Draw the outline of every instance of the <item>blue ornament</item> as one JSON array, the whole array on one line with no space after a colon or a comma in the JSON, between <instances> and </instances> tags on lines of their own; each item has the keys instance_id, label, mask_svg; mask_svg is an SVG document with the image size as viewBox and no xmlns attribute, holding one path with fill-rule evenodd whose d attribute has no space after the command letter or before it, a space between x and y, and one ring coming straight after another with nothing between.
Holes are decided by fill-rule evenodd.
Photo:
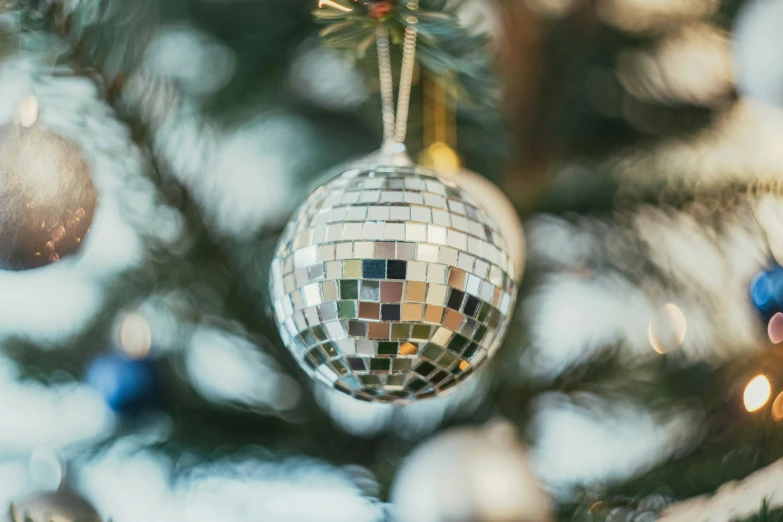
<instances>
[{"instance_id":1,"label":"blue ornament","mask_svg":"<svg viewBox=\"0 0 783 522\"><path fill-rule=\"evenodd\" d=\"M121 354L112 354L99 357L93 361L87 369L86 382L100 393L106 402L117 413L130 413L151 408L157 405L159 396L158 381L158 373L153 361L146 359L133 359Z\"/></svg>"},{"instance_id":2,"label":"blue ornament","mask_svg":"<svg viewBox=\"0 0 783 522\"><path fill-rule=\"evenodd\" d=\"M777 267L771 270L763 272L757 275L751 283L750 292L751 299L758 312L763 316L768 318L778 312L783 311L783 268Z\"/></svg>"}]
</instances>

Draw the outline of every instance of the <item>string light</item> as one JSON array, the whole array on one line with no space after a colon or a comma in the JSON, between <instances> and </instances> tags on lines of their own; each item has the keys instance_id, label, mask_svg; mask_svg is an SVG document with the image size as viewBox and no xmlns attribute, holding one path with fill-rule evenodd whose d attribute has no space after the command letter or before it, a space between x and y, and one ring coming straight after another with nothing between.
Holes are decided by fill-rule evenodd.
<instances>
[{"instance_id":1,"label":"string light","mask_svg":"<svg viewBox=\"0 0 783 522\"><path fill-rule=\"evenodd\" d=\"M762 375L758 375L749 381L744 390L743 398L745 407L748 412L753 412L757 411L767 404L771 396L771 387L770 382L766 376Z\"/></svg>"}]
</instances>

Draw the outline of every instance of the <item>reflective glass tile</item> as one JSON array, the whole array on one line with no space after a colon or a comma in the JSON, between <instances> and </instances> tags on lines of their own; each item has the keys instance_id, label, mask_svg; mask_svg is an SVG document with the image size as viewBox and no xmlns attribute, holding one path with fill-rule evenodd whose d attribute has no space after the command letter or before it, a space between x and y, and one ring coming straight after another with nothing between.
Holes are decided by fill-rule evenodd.
<instances>
[{"instance_id":1,"label":"reflective glass tile","mask_svg":"<svg viewBox=\"0 0 783 522\"><path fill-rule=\"evenodd\" d=\"M421 353L422 356L432 361L436 361L443 353L443 349L434 344L430 343L424 347Z\"/></svg>"},{"instance_id":2,"label":"reflective glass tile","mask_svg":"<svg viewBox=\"0 0 783 522\"><path fill-rule=\"evenodd\" d=\"M452 289L447 303L447 307L456 310L460 310L461 308L463 298L465 294L457 289Z\"/></svg>"},{"instance_id":3,"label":"reflective glass tile","mask_svg":"<svg viewBox=\"0 0 783 522\"><path fill-rule=\"evenodd\" d=\"M413 281L408 281L407 284L406 300L410 302L415 302L422 303L425 301L426 289L427 285L423 282Z\"/></svg>"},{"instance_id":4,"label":"reflective glass tile","mask_svg":"<svg viewBox=\"0 0 783 522\"><path fill-rule=\"evenodd\" d=\"M367 279L381 279L385 278L386 266L386 260L368 259L362 261L362 267L363 277Z\"/></svg>"},{"instance_id":5,"label":"reflective glass tile","mask_svg":"<svg viewBox=\"0 0 783 522\"><path fill-rule=\"evenodd\" d=\"M443 319L443 326L453 331L457 331L461 324L464 317L461 313L451 309L446 311L446 313Z\"/></svg>"},{"instance_id":6,"label":"reflective glass tile","mask_svg":"<svg viewBox=\"0 0 783 522\"><path fill-rule=\"evenodd\" d=\"M427 296L426 300L427 304L436 305L441 305L445 304L446 300L446 292L448 288L444 285L436 284L429 284L428 289Z\"/></svg>"},{"instance_id":7,"label":"reflective glass tile","mask_svg":"<svg viewBox=\"0 0 783 522\"><path fill-rule=\"evenodd\" d=\"M389 339L390 324L385 322L373 322L368 324L368 337L371 339Z\"/></svg>"},{"instance_id":8,"label":"reflective glass tile","mask_svg":"<svg viewBox=\"0 0 783 522\"><path fill-rule=\"evenodd\" d=\"M478 309L480 301L474 296L468 295L465 304L463 311L465 315L469 316L474 317Z\"/></svg>"},{"instance_id":9,"label":"reflective glass tile","mask_svg":"<svg viewBox=\"0 0 783 522\"><path fill-rule=\"evenodd\" d=\"M376 242L374 248L374 252L373 257L379 259L394 259L396 250L394 242Z\"/></svg>"},{"instance_id":10,"label":"reflective glass tile","mask_svg":"<svg viewBox=\"0 0 783 522\"><path fill-rule=\"evenodd\" d=\"M370 372L388 372L391 367L391 361L388 359L382 359L378 357L373 357L375 358L370 359Z\"/></svg>"},{"instance_id":11,"label":"reflective glass tile","mask_svg":"<svg viewBox=\"0 0 783 522\"><path fill-rule=\"evenodd\" d=\"M433 283L444 284L446 281L446 266L441 264L436 264L432 263L428 265L427 282Z\"/></svg>"},{"instance_id":12,"label":"reflective glass tile","mask_svg":"<svg viewBox=\"0 0 783 522\"><path fill-rule=\"evenodd\" d=\"M359 294L358 290L359 286L359 282L356 280L340 280L340 298L343 300L354 300L359 298Z\"/></svg>"},{"instance_id":13,"label":"reflective glass tile","mask_svg":"<svg viewBox=\"0 0 783 522\"><path fill-rule=\"evenodd\" d=\"M341 243L337 243L335 249L335 253L336 259L349 259L353 257L353 243L349 242L343 242Z\"/></svg>"},{"instance_id":14,"label":"reflective glass tile","mask_svg":"<svg viewBox=\"0 0 783 522\"><path fill-rule=\"evenodd\" d=\"M404 358L396 358L392 360L392 368L391 366L392 371L410 371L412 364L412 360ZM401 375L402 379L404 383L404 376Z\"/></svg>"},{"instance_id":15,"label":"reflective glass tile","mask_svg":"<svg viewBox=\"0 0 783 522\"><path fill-rule=\"evenodd\" d=\"M463 290L465 286L467 276L466 272L458 268L451 268L449 271L448 285L459 290Z\"/></svg>"},{"instance_id":16,"label":"reflective glass tile","mask_svg":"<svg viewBox=\"0 0 783 522\"><path fill-rule=\"evenodd\" d=\"M353 279L358 279L362 277L362 261L356 260L348 260L343 262L344 263L343 270L343 277Z\"/></svg>"},{"instance_id":17,"label":"reflective glass tile","mask_svg":"<svg viewBox=\"0 0 783 522\"><path fill-rule=\"evenodd\" d=\"M389 356L394 356L398 354L399 342L394 342L389 341L385 342L378 342L378 355Z\"/></svg>"},{"instance_id":18,"label":"reflective glass tile","mask_svg":"<svg viewBox=\"0 0 783 522\"><path fill-rule=\"evenodd\" d=\"M318 308L321 321L324 322L337 319L338 315L337 306L335 302L330 302L321 304Z\"/></svg>"},{"instance_id":19,"label":"reflective glass tile","mask_svg":"<svg viewBox=\"0 0 783 522\"><path fill-rule=\"evenodd\" d=\"M416 261L408 261L407 268L407 279L411 281L426 281L427 273L427 263Z\"/></svg>"},{"instance_id":20,"label":"reflective glass tile","mask_svg":"<svg viewBox=\"0 0 783 522\"><path fill-rule=\"evenodd\" d=\"M416 251L416 245L412 243L408 243L398 242L396 246L396 259L401 260L414 260Z\"/></svg>"},{"instance_id":21,"label":"reflective glass tile","mask_svg":"<svg viewBox=\"0 0 783 522\"><path fill-rule=\"evenodd\" d=\"M335 261L326 263L326 278L332 280L339 279L343 277L343 263L339 261Z\"/></svg>"},{"instance_id":22,"label":"reflective glass tile","mask_svg":"<svg viewBox=\"0 0 783 522\"><path fill-rule=\"evenodd\" d=\"M360 294L361 300L366 301L379 301L380 295L380 281L367 281L365 280L361 282L361 290Z\"/></svg>"},{"instance_id":23,"label":"reflective glass tile","mask_svg":"<svg viewBox=\"0 0 783 522\"><path fill-rule=\"evenodd\" d=\"M424 361L415 367L413 371L423 376L427 376L435 370L435 366L428 362Z\"/></svg>"},{"instance_id":24,"label":"reflective glass tile","mask_svg":"<svg viewBox=\"0 0 783 522\"><path fill-rule=\"evenodd\" d=\"M382 304L381 307L381 319L385 321L399 321L401 313L399 304Z\"/></svg>"},{"instance_id":25,"label":"reflective glass tile","mask_svg":"<svg viewBox=\"0 0 783 522\"><path fill-rule=\"evenodd\" d=\"M351 369L355 371L366 371L365 359L357 357L347 357L347 361Z\"/></svg>"},{"instance_id":26,"label":"reflective glass tile","mask_svg":"<svg viewBox=\"0 0 783 522\"><path fill-rule=\"evenodd\" d=\"M401 320L406 321L421 321L423 312L423 305L419 304L402 304L401 311Z\"/></svg>"},{"instance_id":27,"label":"reflective glass tile","mask_svg":"<svg viewBox=\"0 0 783 522\"><path fill-rule=\"evenodd\" d=\"M407 269L406 271L407 264L405 261L395 260L391 260L387 262L387 272L386 277L389 279L405 279L406 277Z\"/></svg>"},{"instance_id":28,"label":"reflective glass tile","mask_svg":"<svg viewBox=\"0 0 783 522\"><path fill-rule=\"evenodd\" d=\"M348 334L357 337L365 337L367 334L367 323L362 321L350 321L348 327Z\"/></svg>"},{"instance_id":29,"label":"reflective glass tile","mask_svg":"<svg viewBox=\"0 0 783 522\"><path fill-rule=\"evenodd\" d=\"M374 242L366 241L358 241L354 243L354 257L360 259L368 259L374 257Z\"/></svg>"},{"instance_id":30,"label":"reflective glass tile","mask_svg":"<svg viewBox=\"0 0 783 522\"><path fill-rule=\"evenodd\" d=\"M443 315L443 307L437 306L427 306L425 310L425 321L429 323L437 324L441 323Z\"/></svg>"},{"instance_id":31,"label":"reflective glass tile","mask_svg":"<svg viewBox=\"0 0 783 522\"><path fill-rule=\"evenodd\" d=\"M405 375L399 374L388 375L387 386L403 386L405 379ZM397 360L393 360L392 365L392 371L410 370L410 365L404 368L397 368L395 364ZM405 361L410 362L409 360L402 359L399 361Z\"/></svg>"},{"instance_id":32,"label":"reflective glass tile","mask_svg":"<svg viewBox=\"0 0 783 522\"><path fill-rule=\"evenodd\" d=\"M378 320L380 315L380 304L371 302L359 302L359 318L363 319L374 320Z\"/></svg>"},{"instance_id":33,"label":"reflective glass tile","mask_svg":"<svg viewBox=\"0 0 783 522\"><path fill-rule=\"evenodd\" d=\"M431 332L431 326L424 324L414 324L412 328L411 338L416 339L420 339L424 340L428 339Z\"/></svg>"},{"instance_id":34,"label":"reflective glass tile","mask_svg":"<svg viewBox=\"0 0 783 522\"><path fill-rule=\"evenodd\" d=\"M381 283L380 298L381 302L390 303L398 303L402 301L403 286L403 282L393 281L385 281Z\"/></svg>"},{"instance_id":35,"label":"reflective glass tile","mask_svg":"<svg viewBox=\"0 0 783 522\"><path fill-rule=\"evenodd\" d=\"M409 342L405 342L401 344L400 343L399 352L400 355L416 355L418 348L416 344Z\"/></svg>"},{"instance_id":36,"label":"reflective glass tile","mask_svg":"<svg viewBox=\"0 0 783 522\"><path fill-rule=\"evenodd\" d=\"M391 323L391 331L390 338L395 339L407 339L410 335L410 324L404 323Z\"/></svg>"},{"instance_id":37,"label":"reflective glass tile","mask_svg":"<svg viewBox=\"0 0 783 522\"><path fill-rule=\"evenodd\" d=\"M343 319L353 319L357 317L357 309L355 301L339 301L337 304L339 317Z\"/></svg>"}]
</instances>

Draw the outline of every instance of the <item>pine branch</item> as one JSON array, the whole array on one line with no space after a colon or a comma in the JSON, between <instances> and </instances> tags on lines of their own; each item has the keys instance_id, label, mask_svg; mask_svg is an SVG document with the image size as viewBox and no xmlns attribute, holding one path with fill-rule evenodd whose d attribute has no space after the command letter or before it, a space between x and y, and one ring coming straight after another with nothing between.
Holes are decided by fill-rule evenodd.
<instances>
[{"instance_id":1,"label":"pine branch","mask_svg":"<svg viewBox=\"0 0 783 522\"><path fill-rule=\"evenodd\" d=\"M380 17L374 17L371 13L371 4L365 2L347 3L343 0L340 4L348 11L326 6L314 11L315 19L328 26L320 32L327 46L342 51L352 60L361 60L373 51L376 23L387 23L393 43L401 43L406 27L415 26L419 34L417 52L419 63L433 75L439 78L457 101L479 105L493 104L498 96L492 61L487 50L488 42L486 36L473 34L462 25L453 7L443 0L421 0L417 2L403 0L393 3L392 11Z\"/></svg>"}]
</instances>

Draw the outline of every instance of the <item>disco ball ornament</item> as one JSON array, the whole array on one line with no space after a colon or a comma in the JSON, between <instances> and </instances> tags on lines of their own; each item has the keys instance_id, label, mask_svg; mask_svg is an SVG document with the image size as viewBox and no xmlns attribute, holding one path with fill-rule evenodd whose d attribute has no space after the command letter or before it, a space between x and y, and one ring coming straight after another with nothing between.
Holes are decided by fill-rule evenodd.
<instances>
[{"instance_id":1,"label":"disco ball ornament","mask_svg":"<svg viewBox=\"0 0 783 522\"><path fill-rule=\"evenodd\" d=\"M96 195L87 165L78 146L36 125L29 128L18 125L0 126L0 270L23 270L45 266L77 252L80 248L92 221L96 203Z\"/></svg>"},{"instance_id":2,"label":"disco ball ornament","mask_svg":"<svg viewBox=\"0 0 783 522\"><path fill-rule=\"evenodd\" d=\"M271 268L270 289L277 323L285 344L308 373L340 391L367 401L402 402L434 396L452 388L491 359L504 337L517 294L513 264L498 228L478 203L455 183L417 166L372 166L366 162L341 173L316 190L296 213L279 242Z\"/></svg>"}]
</instances>

